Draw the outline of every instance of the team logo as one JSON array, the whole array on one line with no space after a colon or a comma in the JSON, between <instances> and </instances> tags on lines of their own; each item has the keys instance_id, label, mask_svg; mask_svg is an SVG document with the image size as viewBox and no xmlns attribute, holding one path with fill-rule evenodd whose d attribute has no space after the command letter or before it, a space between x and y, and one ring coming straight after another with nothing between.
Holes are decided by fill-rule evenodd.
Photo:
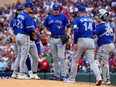
<instances>
[{"instance_id":1,"label":"team logo","mask_svg":"<svg viewBox=\"0 0 116 87\"><path fill-rule=\"evenodd\" d=\"M61 29L62 28L61 24L60 26L57 26L57 28Z\"/></svg>"}]
</instances>

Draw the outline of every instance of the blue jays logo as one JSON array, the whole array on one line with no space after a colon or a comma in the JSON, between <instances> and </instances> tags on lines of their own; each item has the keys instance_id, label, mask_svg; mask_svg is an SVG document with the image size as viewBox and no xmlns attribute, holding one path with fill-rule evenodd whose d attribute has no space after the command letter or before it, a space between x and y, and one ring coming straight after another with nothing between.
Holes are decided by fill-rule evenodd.
<instances>
[{"instance_id":1,"label":"blue jays logo","mask_svg":"<svg viewBox=\"0 0 116 87\"><path fill-rule=\"evenodd\" d=\"M58 26L57 26L60 30L62 27L62 25Z\"/></svg>"}]
</instances>

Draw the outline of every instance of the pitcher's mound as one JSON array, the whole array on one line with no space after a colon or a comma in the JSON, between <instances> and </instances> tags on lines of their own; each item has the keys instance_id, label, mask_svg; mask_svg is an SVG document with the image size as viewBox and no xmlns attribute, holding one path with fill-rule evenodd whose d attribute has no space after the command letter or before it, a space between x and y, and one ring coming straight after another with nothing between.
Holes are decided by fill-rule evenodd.
<instances>
[{"instance_id":1,"label":"pitcher's mound","mask_svg":"<svg viewBox=\"0 0 116 87\"><path fill-rule=\"evenodd\" d=\"M10 79L1 79L0 82L0 87L98 87L94 85L96 84L95 83L83 82L69 83L64 82L60 81L45 80L24 80ZM116 86L106 85L102 85L102 86L99 87L114 87Z\"/></svg>"}]
</instances>

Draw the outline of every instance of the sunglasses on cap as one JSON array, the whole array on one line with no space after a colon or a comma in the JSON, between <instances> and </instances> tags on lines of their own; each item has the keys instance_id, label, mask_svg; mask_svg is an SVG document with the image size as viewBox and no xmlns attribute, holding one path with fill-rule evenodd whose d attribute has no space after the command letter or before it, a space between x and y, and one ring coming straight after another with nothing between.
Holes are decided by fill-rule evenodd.
<instances>
[{"instance_id":1,"label":"sunglasses on cap","mask_svg":"<svg viewBox=\"0 0 116 87\"><path fill-rule=\"evenodd\" d=\"M22 11L22 9L18 9L17 11Z\"/></svg>"}]
</instances>

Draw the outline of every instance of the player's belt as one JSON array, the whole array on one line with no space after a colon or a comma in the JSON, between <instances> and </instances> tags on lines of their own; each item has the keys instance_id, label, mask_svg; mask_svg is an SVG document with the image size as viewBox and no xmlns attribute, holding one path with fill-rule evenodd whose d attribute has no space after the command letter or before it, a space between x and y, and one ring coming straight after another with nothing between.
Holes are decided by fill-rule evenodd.
<instances>
[{"instance_id":1,"label":"player's belt","mask_svg":"<svg viewBox=\"0 0 116 87\"><path fill-rule=\"evenodd\" d=\"M57 38L61 38L62 35L54 35L50 37Z\"/></svg>"},{"instance_id":2,"label":"player's belt","mask_svg":"<svg viewBox=\"0 0 116 87\"><path fill-rule=\"evenodd\" d=\"M89 38L94 39L91 37L79 37L82 38Z\"/></svg>"}]
</instances>

